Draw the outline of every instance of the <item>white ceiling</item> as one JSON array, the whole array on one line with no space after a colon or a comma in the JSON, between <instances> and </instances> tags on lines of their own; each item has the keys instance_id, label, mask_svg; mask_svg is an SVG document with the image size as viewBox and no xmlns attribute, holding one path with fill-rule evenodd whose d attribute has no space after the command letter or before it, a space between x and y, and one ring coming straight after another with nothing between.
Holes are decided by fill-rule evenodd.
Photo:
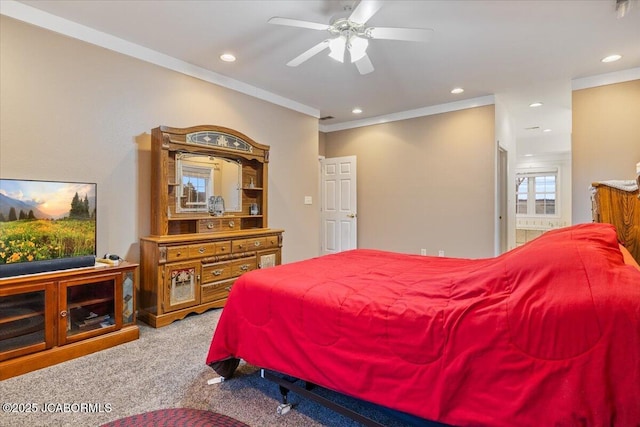
<instances>
[{"instance_id":1,"label":"white ceiling","mask_svg":"<svg viewBox=\"0 0 640 427\"><path fill-rule=\"evenodd\" d=\"M372 40L367 51L376 71L361 76L353 64L336 62L322 52L296 68L285 63L329 36L327 32L268 24L269 17L278 16L329 24L332 17L354 2L333 0L267 1L179 1L23 0L19 7L46 12L215 73L220 81L241 82L267 98L271 96L309 114L336 118L320 122L324 130L336 130L356 120L376 120L396 113L463 101L471 102L495 95L505 102L514 118L518 137L534 135L524 127L552 128L555 132L570 133L571 81L624 70L638 72L640 65L640 8L637 0L631 0L632 10L623 18L616 17L615 0L545 0L385 1L382 7L368 22L369 26L431 28L435 32L429 43ZM600 58L613 53L623 54L622 60L607 64L601 63ZM232 64L218 60L223 52L231 52L239 58ZM544 106L534 111L526 105L537 100L544 102ZM459 86L466 90L461 95L452 95L449 90ZM1 5L5 14L13 1L2 0ZM350 111L358 105L364 112L356 117Z\"/></svg>"}]
</instances>

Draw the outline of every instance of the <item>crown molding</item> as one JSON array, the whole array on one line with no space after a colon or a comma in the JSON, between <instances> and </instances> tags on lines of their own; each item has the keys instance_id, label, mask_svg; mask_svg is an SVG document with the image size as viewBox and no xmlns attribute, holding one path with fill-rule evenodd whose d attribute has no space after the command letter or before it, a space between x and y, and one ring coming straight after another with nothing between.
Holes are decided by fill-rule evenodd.
<instances>
[{"instance_id":1,"label":"crown molding","mask_svg":"<svg viewBox=\"0 0 640 427\"><path fill-rule=\"evenodd\" d=\"M572 90L578 90L590 88L640 79L640 67L598 75L571 80Z\"/></svg>"},{"instance_id":2,"label":"crown molding","mask_svg":"<svg viewBox=\"0 0 640 427\"><path fill-rule=\"evenodd\" d=\"M493 94L486 96L431 106L384 115L347 122L328 125L320 125L319 130L325 133L368 126L432 115L460 110L495 104L495 98Z\"/></svg>"},{"instance_id":3,"label":"crown molding","mask_svg":"<svg viewBox=\"0 0 640 427\"><path fill-rule=\"evenodd\" d=\"M202 80L305 114L316 118L320 118L320 111L316 109L292 100L225 76L156 51L63 18L13 0L1 0L0 5L0 13L11 18L98 46Z\"/></svg>"}]
</instances>

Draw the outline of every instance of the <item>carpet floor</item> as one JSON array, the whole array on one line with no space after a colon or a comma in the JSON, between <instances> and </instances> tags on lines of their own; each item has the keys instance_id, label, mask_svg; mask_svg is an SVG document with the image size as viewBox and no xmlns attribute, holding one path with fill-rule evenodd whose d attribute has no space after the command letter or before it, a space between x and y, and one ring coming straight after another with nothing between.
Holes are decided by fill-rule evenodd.
<instances>
[{"instance_id":1,"label":"carpet floor","mask_svg":"<svg viewBox=\"0 0 640 427\"><path fill-rule=\"evenodd\" d=\"M0 382L0 400L4 403L15 404L16 411L0 411L0 426L7 427L95 427L120 419L161 409L186 408L210 411L228 416L252 427L293 426L321 426L354 427L360 425L355 422L306 399L290 393L289 400L296 408L284 416L276 413L280 397L278 386L260 377L258 368L242 362L233 378L218 384L208 385L207 380L218 376L204 362L221 310L212 310L200 315L193 315L157 330L140 322L140 339L92 354L6 380ZM352 399L324 390L325 395L390 427L403 426L401 422L388 418L386 414Z\"/></svg>"}]
</instances>

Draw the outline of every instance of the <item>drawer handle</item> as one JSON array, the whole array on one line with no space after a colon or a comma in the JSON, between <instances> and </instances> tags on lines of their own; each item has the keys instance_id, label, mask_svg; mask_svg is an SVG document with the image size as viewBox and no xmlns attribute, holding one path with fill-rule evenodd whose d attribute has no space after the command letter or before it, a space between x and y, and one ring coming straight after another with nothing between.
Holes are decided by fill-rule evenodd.
<instances>
[{"instance_id":1,"label":"drawer handle","mask_svg":"<svg viewBox=\"0 0 640 427\"><path fill-rule=\"evenodd\" d=\"M229 227L232 228L234 227L235 223L235 222L231 220L231 221L228 222Z\"/></svg>"},{"instance_id":2,"label":"drawer handle","mask_svg":"<svg viewBox=\"0 0 640 427\"><path fill-rule=\"evenodd\" d=\"M202 254L205 252L205 248L204 247L200 247L198 250L199 253Z\"/></svg>"},{"instance_id":3,"label":"drawer handle","mask_svg":"<svg viewBox=\"0 0 640 427\"><path fill-rule=\"evenodd\" d=\"M213 273L214 276L220 276L223 272L223 270L214 270Z\"/></svg>"},{"instance_id":4,"label":"drawer handle","mask_svg":"<svg viewBox=\"0 0 640 427\"><path fill-rule=\"evenodd\" d=\"M221 250L222 252L226 250L226 247L225 246L221 246L220 248L220 252Z\"/></svg>"},{"instance_id":5,"label":"drawer handle","mask_svg":"<svg viewBox=\"0 0 640 427\"><path fill-rule=\"evenodd\" d=\"M60 312L60 317L65 318L67 316L67 312L68 311L64 310Z\"/></svg>"},{"instance_id":6,"label":"drawer handle","mask_svg":"<svg viewBox=\"0 0 640 427\"><path fill-rule=\"evenodd\" d=\"M254 244L254 246L259 247L261 244L261 242L259 241L255 241Z\"/></svg>"},{"instance_id":7,"label":"drawer handle","mask_svg":"<svg viewBox=\"0 0 640 427\"><path fill-rule=\"evenodd\" d=\"M245 264L241 266L240 269L240 270L245 271L247 271L249 269L249 265L247 264Z\"/></svg>"},{"instance_id":8,"label":"drawer handle","mask_svg":"<svg viewBox=\"0 0 640 427\"><path fill-rule=\"evenodd\" d=\"M176 257L177 257L181 256L181 252L176 252Z\"/></svg>"},{"instance_id":9,"label":"drawer handle","mask_svg":"<svg viewBox=\"0 0 640 427\"><path fill-rule=\"evenodd\" d=\"M212 222L208 222L206 226L209 229L213 229L214 227L213 223Z\"/></svg>"},{"instance_id":10,"label":"drawer handle","mask_svg":"<svg viewBox=\"0 0 640 427\"><path fill-rule=\"evenodd\" d=\"M229 287L225 287L225 290L229 291L230 293L232 286L227 286Z\"/></svg>"}]
</instances>

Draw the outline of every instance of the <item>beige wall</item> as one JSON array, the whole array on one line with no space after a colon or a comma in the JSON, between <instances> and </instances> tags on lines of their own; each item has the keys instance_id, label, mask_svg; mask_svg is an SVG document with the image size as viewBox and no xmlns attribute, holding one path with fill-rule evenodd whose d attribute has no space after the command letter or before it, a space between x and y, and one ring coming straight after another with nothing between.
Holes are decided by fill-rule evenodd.
<instances>
[{"instance_id":1,"label":"beige wall","mask_svg":"<svg viewBox=\"0 0 640 427\"><path fill-rule=\"evenodd\" d=\"M640 80L626 82L574 91L572 99L573 120L572 129L572 195L573 201L572 212L572 220L574 224L592 221L589 187L593 181L610 180L626 180L635 179L636 163L640 162Z\"/></svg>"},{"instance_id":2,"label":"beige wall","mask_svg":"<svg viewBox=\"0 0 640 427\"><path fill-rule=\"evenodd\" d=\"M494 170L496 147L494 141L495 126L494 105L330 133L325 135L325 154L327 158L351 155L357 156L358 246L418 254L421 248L427 249L427 255L437 255L440 249L445 250L445 256L462 257L491 257L494 253L495 174Z\"/></svg>"},{"instance_id":3,"label":"beige wall","mask_svg":"<svg viewBox=\"0 0 640 427\"><path fill-rule=\"evenodd\" d=\"M326 133L322 132L320 132L319 135L319 153L317 153L321 156L325 156L326 148Z\"/></svg>"},{"instance_id":4,"label":"beige wall","mask_svg":"<svg viewBox=\"0 0 640 427\"><path fill-rule=\"evenodd\" d=\"M283 261L288 262L318 255L318 211L303 204L304 196L309 194L318 201L318 123L317 119L193 78L101 48L22 23L6 17L0 17L0 177L9 178L98 182L98 255L111 251L136 262L139 258L138 238L149 234L150 130L160 125L183 127L204 124L220 125L236 129L261 143L271 146L269 191L269 227L285 229Z\"/></svg>"}]
</instances>

